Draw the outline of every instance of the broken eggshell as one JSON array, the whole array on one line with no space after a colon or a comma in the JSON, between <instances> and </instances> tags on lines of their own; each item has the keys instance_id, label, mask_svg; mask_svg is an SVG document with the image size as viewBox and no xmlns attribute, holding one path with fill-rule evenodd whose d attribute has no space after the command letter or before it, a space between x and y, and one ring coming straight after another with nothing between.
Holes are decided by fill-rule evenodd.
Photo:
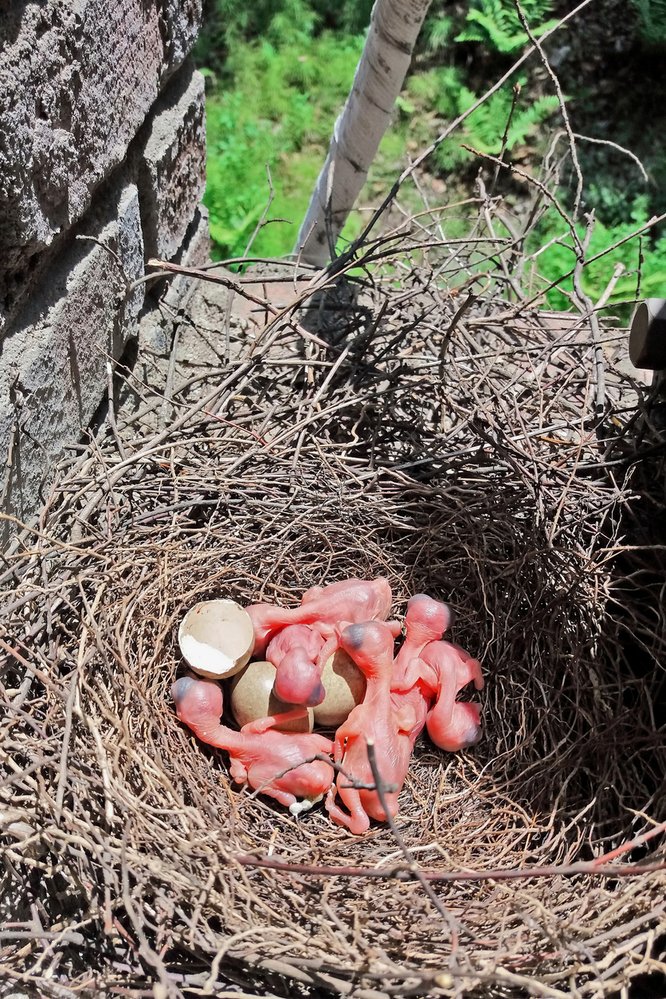
<instances>
[{"instance_id":1,"label":"broken eggshell","mask_svg":"<svg viewBox=\"0 0 666 999\"><path fill-rule=\"evenodd\" d=\"M366 688L366 679L348 654L340 649L326 661L322 674L321 681L326 693L323 701L313 708L315 724L325 728L335 728L344 722L354 707L364 699Z\"/></svg>"},{"instance_id":2,"label":"broken eggshell","mask_svg":"<svg viewBox=\"0 0 666 999\"><path fill-rule=\"evenodd\" d=\"M295 706L280 700L272 693L276 672L275 666L267 661L255 661L250 663L244 671L232 679L230 699L232 713L240 728L249 723L258 719L293 711ZM312 732L314 725L313 709L309 708L302 718L290 720L282 725L275 726L278 730L293 732Z\"/></svg>"},{"instance_id":3,"label":"broken eggshell","mask_svg":"<svg viewBox=\"0 0 666 999\"><path fill-rule=\"evenodd\" d=\"M249 661L254 643L254 630L250 616L240 605L229 599L217 599L198 603L188 611L180 625L178 639L181 653L193 670L204 678L222 679L232 676L241 670Z\"/></svg>"}]
</instances>

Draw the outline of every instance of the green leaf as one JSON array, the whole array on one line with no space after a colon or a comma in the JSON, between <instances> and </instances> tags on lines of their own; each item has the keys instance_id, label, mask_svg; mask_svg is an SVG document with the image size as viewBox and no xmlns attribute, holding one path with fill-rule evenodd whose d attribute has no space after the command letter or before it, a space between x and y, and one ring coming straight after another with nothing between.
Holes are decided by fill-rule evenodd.
<instances>
[{"instance_id":1,"label":"green leaf","mask_svg":"<svg viewBox=\"0 0 666 999\"><path fill-rule=\"evenodd\" d=\"M402 113L408 116L414 114L417 109L415 104L411 102L408 98L398 95L395 102L396 108Z\"/></svg>"},{"instance_id":2,"label":"green leaf","mask_svg":"<svg viewBox=\"0 0 666 999\"><path fill-rule=\"evenodd\" d=\"M426 22L426 44L429 51L436 52L445 47L451 39L451 35L453 27L453 19L444 15L443 17L438 17L431 21Z\"/></svg>"},{"instance_id":3,"label":"green leaf","mask_svg":"<svg viewBox=\"0 0 666 999\"><path fill-rule=\"evenodd\" d=\"M666 43L666 0L632 0L632 4L637 11L639 16L640 32L642 37L649 45L662 46Z\"/></svg>"},{"instance_id":4,"label":"green leaf","mask_svg":"<svg viewBox=\"0 0 666 999\"><path fill-rule=\"evenodd\" d=\"M533 132L553 114L559 110L559 99L555 96L548 95L540 98L529 107L514 114L507 136L507 149L511 150L515 146L523 143L528 135Z\"/></svg>"},{"instance_id":5,"label":"green leaf","mask_svg":"<svg viewBox=\"0 0 666 999\"><path fill-rule=\"evenodd\" d=\"M502 54L511 54L527 45L530 39L523 28L512 0L477 0L467 12L464 29L455 38L455 42L474 42L484 44ZM539 37L558 23L556 19L543 20L554 11L554 0L523 0L522 8L533 35Z\"/></svg>"}]
</instances>

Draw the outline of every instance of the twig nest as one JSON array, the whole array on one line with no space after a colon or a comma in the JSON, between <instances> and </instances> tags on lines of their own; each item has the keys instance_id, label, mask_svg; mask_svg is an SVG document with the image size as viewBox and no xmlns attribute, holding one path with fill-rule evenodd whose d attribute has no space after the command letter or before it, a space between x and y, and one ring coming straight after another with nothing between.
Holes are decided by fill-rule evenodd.
<instances>
[{"instance_id":1,"label":"twig nest","mask_svg":"<svg viewBox=\"0 0 666 999\"><path fill-rule=\"evenodd\" d=\"M276 672L275 666L267 661L256 661L250 663L244 671L233 679L230 694L231 709L236 722L241 728L250 722L271 715L275 715L294 710L294 705L281 701L272 693ZM300 732L312 732L314 725L313 709L308 707L307 712L302 718L289 721L275 727L283 731Z\"/></svg>"},{"instance_id":2,"label":"twig nest","mask_svg":"<svg viewBox=\"0 0 666 999\"><path fill-rule=\"evenodd\" d=\"M218 599L198 603L188 611L179 628L178 639L181 653L193 670L203 677L221 679L233 676L245 666L249 660L254 646L254 631L250 615L240 605L229 599Z\"/></svg>"},{"instance_id":3,"label":"twig nest","mask_svg":"<svg viewBox=\"0 0 666 999\"><path fill-rule=\"evenodd\" d=\"M326 692L324 700L313 709L315 724L327 728L337 727L345 721L351 711L365 697L366 679L351 658L343 650L339 650L327 660L322 673L322 683Z\"/></svg>"}]
</instances>

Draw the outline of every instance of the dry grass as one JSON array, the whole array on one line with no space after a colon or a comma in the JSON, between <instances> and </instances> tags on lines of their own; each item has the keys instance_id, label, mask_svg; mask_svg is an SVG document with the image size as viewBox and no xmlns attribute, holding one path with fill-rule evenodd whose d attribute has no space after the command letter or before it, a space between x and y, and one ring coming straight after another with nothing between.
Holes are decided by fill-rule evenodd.
<instances>
[{"instance_id":1,"label":"dry grass","mask_svg":"<svg viewBox=\"0 0 666 999\"><path fill-rule=\"evenodd\" d=\"M6 559L2 589L5 778L3 784L5 929L0 932L0 975L38 995L221 996L223 986L286 994L494 996L608 996L659 965L659 935L665 932L663 826L665 750L657 714L663 690L664 621L651 588L663 557L632 539L660 453L635 437L636 386L604 361L604 344L618 338L584 313L558 325L523 303L444 292L446 270L479 255L479 244L439 247L427 220L364 249L365 259L388 255L324 308L276 315L256 336L236 336L222 377L197 398L174 389L165 428L145 437L128 427L99 437L63 472L40 520ZM318 809L297 821L269 801L229 785L225 755L202 747L176 721L168 692L180 663L175 634L184 610L197 600L218 595L293 604L307 586L354 575L388 575L400 614L410 593L423 590L455 605L454 637L485 664L484 739L473 751L447 756L421 740L401 800L398 826L408 857L387 827L354 839ZM424 870L446 915L433 906L407 862Z\"/></svg>"}]
</instances>

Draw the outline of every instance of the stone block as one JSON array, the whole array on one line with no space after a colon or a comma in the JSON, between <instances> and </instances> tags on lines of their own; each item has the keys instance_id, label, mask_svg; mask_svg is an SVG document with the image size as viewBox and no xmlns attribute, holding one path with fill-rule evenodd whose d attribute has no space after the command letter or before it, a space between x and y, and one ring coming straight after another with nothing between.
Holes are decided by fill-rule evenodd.
<instances>
[{"instance_id":1,"label":"stone block","mask_svg":"<svg viewBox=\"0 0 666 999\"><path fill-rule=\"evenodd\" d=\"M177 275L169 279L161 280L153 285L147 298L146 305L149 301L157 303L141 317L139 337L141 347L152 353L166 355L170 350L169 320L177 310L186 307L188 301L199 282L193 279ZM210 239L208 225L208 213L203 205L199 205L195 212L195 216L189 227L183 244L172 261L183 266L197 268L210 262Z\"/></svg>"},{"instance_id":2,"label":"stone block","mask_svg":"<svg viewBox=\"0 0 666 999\"><path fill-rule=\"evenodd\" d=\"M93 192L126 155L128 145L139 130L168 77L180 66L196 37L201 15L201 0L74 0L46 0L40 3L21 1L4 5L0 21L0 242L4 288L0 280L0 313L11 314L17 292L27 283L21 276L34 265L34 255L51 244L55 237L80 219L89 208Z\"/></svg>"},{"instance_id":3,"label":"stone block","mask_svg":"<svg viewBox=\"0 0 666 999\"><path fill-rule=\"evenodd\" d=\"M146 254L168 260L172 259L182 245L205 187L205 105L204 80L201 74L186 66L173 80L156 105L141 146L138 178Z\"/></svg>"},{"instance_id":4,"label":"stone block","mask_svg":"<svg viewBox=\"0 0 666 999\"><path fill-rule=\"evenodd\" d=\"M187 268L197 268L210 264L210 237L208 223L208 211L203 205L199 205L195 211L194 218L188 228L185 239L182 245L174 256L172 262ZM176 275L165 282L165 286L161 291L160 300L172 309L183 308L197 283L195 279L180 275Z\"/></svg>"},{"instance_id":5,"label":"stone block","mask_svg":"<svg viewBox=\"0 0 666 999\"><path fill-rule=\"evenodd\" d=\"M6 335L0 363L0 398L5 403L0 419L0 453L12 453L0 506L25 521L36 512L50 479L53 466L62 455L64 445L79 440L106 391L108 359L119 357L129 336L134 335L144 295L143 285L127 295L127 283L143 275L143 252L138 193L133 183L107 192L100 205L78 225L77 234L94 238L72 240L50 271L39 292L21 312Z\"/></svg>"},{"instance_id":6,"label":"stone block","mask_svg":"<svg viewBox=\"0 0 666 999\"><path fill-rule=\"evenodd\" d=\"M167 67L172 71L180 67L194 45L201 26L202 16L202 0L161 0L160 5Z\"/></svg>"}]
</instances>

